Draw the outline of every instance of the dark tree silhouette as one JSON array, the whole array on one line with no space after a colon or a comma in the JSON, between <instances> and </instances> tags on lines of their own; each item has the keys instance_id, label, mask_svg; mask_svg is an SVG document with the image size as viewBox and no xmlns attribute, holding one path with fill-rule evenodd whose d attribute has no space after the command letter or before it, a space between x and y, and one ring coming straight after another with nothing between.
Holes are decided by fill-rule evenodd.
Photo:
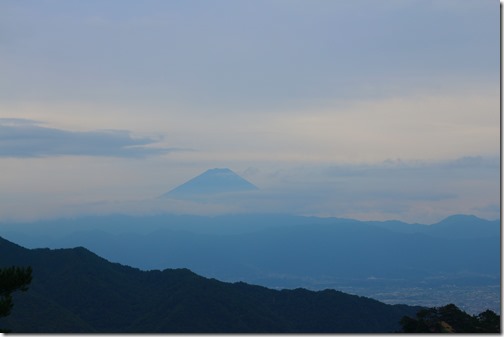
<instances>
[{"instance_id":1,"label":"dark tree silhouette","mask_svg":"<svg viewBox=\"0 0 504 337\"><path fill-rule=\"evenodd\" d=\"M16 291L26 291L32 279L32 271L31 267L21 268L23 267L16 267L12 267L4 268L0 269L0 317L4 317L9 315L13 306L12 293ZM10 332L5 330L0 329L0 332Z\"/></svg>"},{"instance_id":2,"label":"dark tree silhouette","mask_svg":"<svg viewBox=\"0 0 504 337\"><path fill-rule=\"evenodd\" d=\"M472 316L466 313L453 304L449 304L443 307L429 308L417 312L416 319L405 316L399 321L402 326L402 332L417 333L437 333L448 332L471 333L500 333L500 316L490 310L483 312L476 316Z\"/></svg>"},{"instance_id":3,"label":"dark tree silhouette","mask_svg":"<svg viewBox=\"0 0 504 337\"><path fill-rule=\"evenodd\" d=\"M486 310L478 315L477 317L480 323L481 328L481 332L485 331L500 332L500 316L498 315L494 312L490 310Z\"/></svg>"}]
</instances>

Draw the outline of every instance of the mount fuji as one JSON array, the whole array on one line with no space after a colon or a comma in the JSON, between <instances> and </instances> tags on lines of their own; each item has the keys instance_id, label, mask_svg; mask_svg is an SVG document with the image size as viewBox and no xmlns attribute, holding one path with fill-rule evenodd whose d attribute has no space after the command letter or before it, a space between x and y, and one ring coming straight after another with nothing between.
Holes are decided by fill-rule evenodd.
<instances>
[{"instance_id":1,"label":"mount fuji","mask_svg":"<svg viewBox=\"0 0 504 337\"><path fill-rule=\"evenodd\" d=\"M183 199L197 197L207 197L225 193L245 192L259 190L256 186L246 180L228 168L216 168L208 170L192 179L162 195L161 198L168 198Z\"/></svg>"}]
</instances>

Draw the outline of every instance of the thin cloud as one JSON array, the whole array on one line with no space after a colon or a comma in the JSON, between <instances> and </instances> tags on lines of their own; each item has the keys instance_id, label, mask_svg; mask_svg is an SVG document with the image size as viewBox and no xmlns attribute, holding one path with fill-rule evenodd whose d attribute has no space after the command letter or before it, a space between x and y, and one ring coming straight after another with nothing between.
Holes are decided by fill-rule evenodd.
<instances>
[{"instance_id":1,"label":"thin cloud","mask_svg":"<svg viewBox=\"0 0 504 337\"><path fill-rule=\"evenodd\" d=\"M368 176L383 173L387 174L391 172L395 174L400 171L414 171L422 174L442 171L449 172L456 170L483 169L498 170L500 166L499 157L495 156L464 156L452 160L424 161L416 161L396 159L385 159L382 163L372 164L349 164L333 165L328 167L323 170L323 175L331 177L338 176L342 177L351 176Z\"/></svg>"},{"instance_id":2,"label":"thin cloud","mask_svg":"<svg viewBox=\"0 0 504 337\"><path fill-rule=\"evenodd\" d=\"M179 148L155 148L146 146L155 144L156 140L147 137L139 138L133 138L129 131L119 130L71 131L41 126L40 122L26 119L10 118L0 118L0 157L16 157L20 158L33 157L68 156L97 156L120 157L132 157L139 158L149 156L166 154L170 152L184 150Z\"/></svg>"}]
</instances>

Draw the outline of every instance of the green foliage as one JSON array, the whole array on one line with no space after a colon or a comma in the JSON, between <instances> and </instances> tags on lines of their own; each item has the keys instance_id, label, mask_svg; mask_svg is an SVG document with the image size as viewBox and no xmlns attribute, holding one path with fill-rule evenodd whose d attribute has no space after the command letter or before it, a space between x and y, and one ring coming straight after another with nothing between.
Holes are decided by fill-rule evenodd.
<instances>
[{"instance_id":1,"label":"green foliage","mask_svg":"<svg viewBox=\"0 0 504 337\"><path fill-rule=\"evenodd\" d=\"M449 304L445 306L420 310L416 315L416 319L406 316L401 319L400 323L402 327L402 332L411 333L442 333L446 332L469 333L500 333L500 316L490 310L485 311L476 316L472 316L466 313L453 304Z\"/></svg>"},{"instance_id":2,"label":"green foliage","mask_svg":"<svg viewBox=\"0 0 504 337\"><path fill-rule=\"evenodd\" d=\"M0 269L0 317L8 316L11 312L13 305L12 293L16 291L26 291L32 279L32 271L31 267L24 268L12 266L7 268ZM8 332L8 330L4 330L0 329L0 332Z\"/></svg>"}]
</instances>

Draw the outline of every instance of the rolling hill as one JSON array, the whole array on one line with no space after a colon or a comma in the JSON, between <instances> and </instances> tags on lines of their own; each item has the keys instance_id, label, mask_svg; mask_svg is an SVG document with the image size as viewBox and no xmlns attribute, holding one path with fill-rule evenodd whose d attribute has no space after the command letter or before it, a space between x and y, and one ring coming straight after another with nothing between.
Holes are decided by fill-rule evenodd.
<instances>
[{"instance_id":1,"label":"rolling hill","mask_svg":"<svg viewBox=\"0 0 504 337\"><path fill-rule=\"evenodd\" d=\"M407 224L396 221L378 222L363 222L347 219L262 215L241 215L214 217L168 216L138 217L116 216L60 220L30 224L0 225L0 235L31 248L43 247L60 248L83 246L110 260L146 270L186 267L202 275L227 280L241 280L269 286L309 286L308 276L316 282L324 279L355 284L372 278L375 284L379 279L400 280L412 284L423 282L466 282L470 278L481 282L498 281L500 273L500 223L462 215L448 218L434 225Z\"/></svg>"},{"instance_id":2,"label":"rolling hill","mask_svg":"<svg viewBox=\"0 0 504 337\"><path fill-rule=\"evenodd\" d=\"M241 282L235 283L226 283L202 277L186 269L172 269L145 271L110 262L81 247L70 249L26 249L0 237L0 268L12 265L33 267L33 280L28 292L16 294L14 308L10 316L0 321L0 325L15 332L32 333L68 333L77 332L124 333L189 332L193 333L212 332L216 333L275 332L304 333L327 332L393 332L399 328L399 320L405 315L413 317L420 308L402 305L388 305L371 299L343 293L335 290L309 291L304 289L284 290L274 290Z\"/></svg>"},{"instance_id":3,"label":"rolling hill","mask_svg":"<svg viewBox=\"0 0 504 337\"><path fill-rule=\"evenodd\" d=\"M188 268L198 274L228 282L242 281L277 289L302 287L313 290L330 288L379 299L387 302L431 306L454 303L473 313L489 308L498 312L500 304L500 220L491 221L465 215L456 215L432 225L410 224L397 221L359 221L350 219L307 217L275 214L231 215L211 217L185 216L165 214L152 216L134 216L116 215L40 221L32 223L0 224L0 236L29 248L67 248L82 246L109 260L145 270L172 268Z\"/></svg>"}]
</instances>

